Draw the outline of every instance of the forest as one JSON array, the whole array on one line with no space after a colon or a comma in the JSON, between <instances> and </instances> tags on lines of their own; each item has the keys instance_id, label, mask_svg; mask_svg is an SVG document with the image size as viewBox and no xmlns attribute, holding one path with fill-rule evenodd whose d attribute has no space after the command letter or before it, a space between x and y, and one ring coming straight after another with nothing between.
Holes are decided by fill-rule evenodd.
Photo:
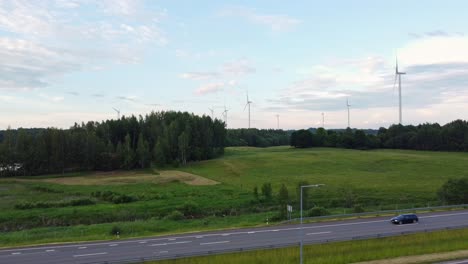
<instances>
[{"instance_id":1,"label":"forest","mask_svg":"<svg viewBox=\"0 0 468 264\"><path fill-rule=\"evenodd\" d=\"M33 175L59 173L78 171L148 168L152 165L163 166L167 165L176 166L183 165L190 161L197 161L217 157L223 154L226 134L224 123L219 120L213 120L207 116L198 116L184 112L153 112L143 117L123 117L117 120L107 120L100 123L91 121L84 124L76 124L69 129L48 128L44 129L8 129L1 134L0 149L0 176Z\"/></svg>"},{"instance_id":2,"label":"forest","mask_svg":"<svg viewBox=\"0 0 468 264\"><path fill-rule=\"evenodd\" d=\"M331 147L361 149L373 149L377 148L400 149L424 150L439 151L468 151L468 122L463 120L456 120L442 126L436 123L432 124L428 123L415 126L411 125L406 126L400 125L393 125L388 128L379 128L377 135L369 134L365 133L364 130L354 130L348 129L338 132L321 128L317 129L314 133L309 130L300 130L296 131L291 134L290 145L298 148L315 147Z\"/></svg>"}]
</instances>

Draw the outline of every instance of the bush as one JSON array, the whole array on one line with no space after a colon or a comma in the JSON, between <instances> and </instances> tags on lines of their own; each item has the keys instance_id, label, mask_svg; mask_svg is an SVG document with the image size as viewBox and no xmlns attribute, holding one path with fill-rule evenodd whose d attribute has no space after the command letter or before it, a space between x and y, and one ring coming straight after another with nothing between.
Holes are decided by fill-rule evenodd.
<instances>
[{"instance_id":1,"label":"bush","mask_svg":"<svg viewBox=\"0 0 468 264\"><path fill-rule=\"evenodd\" d=\"M330 214L329 211L322 207L314 207L308 211L307 216L311 217L322 216L328 215Z\"/></svg>"},{"instance_id":2,"label":"bush","mask_svg":"<svg viewBox=\"0 0 468 264\"><path fill-rule=\"evenodd\" d=\"M360 205L355 205L353 209L353 212L356 213L361 213L365 212L365 209Z\"/></svg>"},{"instance_id":3,"label":"bush","mask_svg":"<svg viewBox=\"0 0 468 264\"><path fill-rule=\"evenodd\" d=\"M459 179L450 179L439 189L438 194L439 199L446 203L453 204L468 204L468 178L461 178Z\"/></svg>"},{"instance_id":4,"label":"bush","mask_svg":"<svg viewBox=\"0 0 468 264\"><path fill-rule=\"evenodd\" d=\"M92 192L91 195L92 196L104 201L111 202L115 204L129 203L134 202L140 200L136 197L132 196L129 195L116 193L117 192L108 191L100 192L102 191L98 191L96 192Z\"/></svg>"},{"instance_id":5,"label":"bush","mask_svg":"<svg viewBox=\"0 0 468 264\"><path fill-rule=\"evenodd\" d=\"M179 209L185 217L195 218L196 216L200 214L200 210L199 205L192 201L189 201L180 207L179 208Z\"/></svg>"},{"instance_id":6,"label":"bush","mask_svg":"<svg viewBox=\"0 0 468 264\"><path fill-rule=\"evenodd\" d=\"M184 216L180 211L176 210L175 210L170 213L170 214L165 217L167 219L176 221L184 219Z\"/></svg>"},{"instance_id":7,"label":"bush","mask_svg":"<svg viewBox=\"0 0 468 264\"><path fill-rule=\"evenodd\" d=\"M122 231L120 227L118 226L113 226L110 232L111 235L121 235L122 233Z\"/></svg>"}]
</instances>

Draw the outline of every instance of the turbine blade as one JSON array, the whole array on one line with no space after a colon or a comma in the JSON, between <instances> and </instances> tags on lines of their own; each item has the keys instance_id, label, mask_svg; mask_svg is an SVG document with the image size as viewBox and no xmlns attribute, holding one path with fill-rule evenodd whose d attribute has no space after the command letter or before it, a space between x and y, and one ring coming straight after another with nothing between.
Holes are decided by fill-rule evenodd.
<instances>
[{"instance_id":1,"label":"turbine blade","mask_svg":"<svg viewBox=\"0 0 468 264\"><path fill-rule=\"evenodd\" d=\"M247 103L244 108L244 112L246 108L249 103Z\"/></svg>"}]
</instances>

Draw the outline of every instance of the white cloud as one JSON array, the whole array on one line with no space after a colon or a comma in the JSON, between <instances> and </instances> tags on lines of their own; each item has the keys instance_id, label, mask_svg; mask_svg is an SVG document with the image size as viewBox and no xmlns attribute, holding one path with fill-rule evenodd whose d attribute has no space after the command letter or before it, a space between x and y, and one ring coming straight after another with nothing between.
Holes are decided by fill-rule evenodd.
<instances>
[{"instance_id":1,"label":"white cloud","mask_svg":"<svg viewBox=\"0 0 468 264\"><path fill-rule=\"evenodd\" d=\"M424 65L448 63L468 63L468 37L460 36L441 37L437 37L418 39L412 41L398 50L398 55L399 59L404 66Z\"/></svg>"},{"instance_id":2,"label":"white cloud","mask_svg":"<svg viewBox=\"0 0 468 264\"><path fill-rule=\"evenodd\" d=\"M287 15L279 14L263 14L259 13L254 10L248 8L240 7L232 7L223 9L220 13L223 16L227 16L240 17L245 19L253 23L269 27L273 31L277 32L290 30L299 25L302 22L298 19L294 18Z\"/></svg>"},{"instance_id":3,"label":"white cloud","mask_svg":"<svg viewBox=\"0 0 468 264\"><path fill-rule=\"evenodd\" d=\"M202 85L194 92L199 95L204 95L221 91L224 85L224 83L208 83L210 84Z\"/></svg>"},{"instance_id":4,"label":"white cloud","mask_svg":"<svg viewBox=\"0 0 468 264\"><path fill-rule=\"evenodd\" d=\"M219 77L219 73L217 72L186 72L188 73L183 73L178 76L181 78L186 79L197 80L201 80L217 78Z\"/></svg>"},{"instance_id":5,"label":"white cloud","mask_svg":"<svg viewBox=\"0 0 468 264\"><path fill-rule=\"evenodd\" d=\"M168 42L163 31L159 28L159 21L162 15L160 11L148 9L143 2L130 0L106 1L97 2L91 1L74 1L52 0L43 1L9 0L0 1L0 31L8 32L0 38L0 86L12 89L30 89L48 86L57 76L85 69L93 69L98 61L101 65L107 62L130 63L138 63L143 57L146 49L156 44L164 45ZM84 8L90 11L86 14L93 17L93 22L83 19L80 12Z\"/></svg>"}]
</instances>

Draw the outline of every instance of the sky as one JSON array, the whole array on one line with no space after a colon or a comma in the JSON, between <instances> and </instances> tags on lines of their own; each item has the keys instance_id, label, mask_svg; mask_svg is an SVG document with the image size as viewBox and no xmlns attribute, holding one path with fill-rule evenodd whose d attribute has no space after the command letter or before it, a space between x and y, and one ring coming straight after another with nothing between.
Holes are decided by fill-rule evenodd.
<instances>
[{"instance_id":1,"label":"sky","mask_svg":"<svg viewBox=\"0 0 468 264\"><path fill-rule=\"evenodd\" d=\"M468 20L466 16L468 1L459 0L441 1L364 1L234 1L80 0L0 0L0 129L24 127L52 127L67 128L76 123L117 118L116 108L122 116L144 115L154 111L186 111L199 115L209 115L224 120L223 112L227 109L227 128L248 127L247 92L251 103L251 127L294 129L322 126L323 119L325 128L345 128L347 124L346 99L350 105L350 120L352 128L372 128L387 127L398 122L398 88L394 86L396 56L400 71L407 72L402 77L403 124L437 123L444 124L456 119L468 119Z\"/></svg>"}]
</instances>

